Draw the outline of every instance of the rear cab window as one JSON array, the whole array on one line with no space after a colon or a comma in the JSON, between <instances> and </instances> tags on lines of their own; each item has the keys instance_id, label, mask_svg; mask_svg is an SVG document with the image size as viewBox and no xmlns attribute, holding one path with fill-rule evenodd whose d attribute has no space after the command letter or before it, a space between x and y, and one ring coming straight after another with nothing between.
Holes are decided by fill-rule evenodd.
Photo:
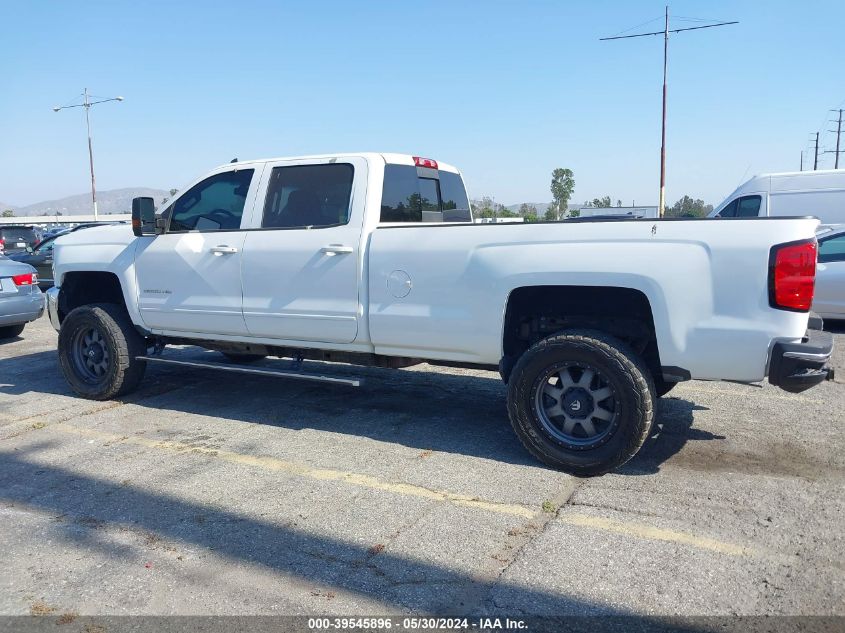
<instances>
[{"instance_id":1,"label":"rear cab window","mask_svg":"<svg viewBox=\"0 0 845 633\"><path fill-rule=\"evenodd\" d=\"M449 222L472 222L471 209L462 179L459 174L443 169L438 169L433 161L426 161L427 166L417 166L388 163L385 167L380 219L381 223L398 222L424 222L428 223Z\"/></svg>"}]
</instances>

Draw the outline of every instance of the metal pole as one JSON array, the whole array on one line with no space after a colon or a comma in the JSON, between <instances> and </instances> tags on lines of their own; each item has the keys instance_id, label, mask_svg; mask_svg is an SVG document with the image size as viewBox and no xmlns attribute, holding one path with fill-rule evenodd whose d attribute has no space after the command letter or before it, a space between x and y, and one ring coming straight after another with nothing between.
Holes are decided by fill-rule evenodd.
<instances>
[{"instance_id":1,"label":"metal pole","mask_svg":"<svg viewBox=\"0 0 845 633\"><path fill-rule=\"evenodd\" d=\"M839 108L839 115L837 129L836 147L835 156L835 169L839 169L840 140L842 121L842 116L843 110Z\"/></svg>"},{"instance_id":2,"label":"metal pole","mask_svg":"<svg viewBox=\"0 0 845 633\"><path fill-rule=\"evenodd\" d=\"M659 218L664 217L665 209L665 175L666 145L666 123L667 101L667 77L668 55L669 25L669 21L668 6L665 8L664 50L663 83L662 108L661 156L660 175L659 210Z\"/></svg>"},{"instance_id":3,"label":"metal pole","mask_svg":"<svg viewBox=\"0 0 845 633\"><path fill-rule=\"evenodd\" d=\"M800 171L803 171L803 156L804 152L802 149L801 153L800 164Z\"/></svg>"},{"instance_id":4,"label":"metal pole","mask_svg":"<svg viewBox=\"0 0 845 633\"><path fill-rule=\"evenodd\" d=\"M817 170L818 158L818 148L819 132L816 133L815 144L814 162L813 171Z\"/></svg>"},{"instance_id":5,"label":"metal pole","mask_svg":"<svg viewBox=\"0 0 845 633\"><path fill-rule=\"evenodd\" d=\"M89 112L91 105L87 91L87 87L84 90L84 100L83 105L85 110L88 139L89 162L91 179L92 203L93 203L94 219L96 222L98 219L98 207L96 197L95 177L94 170L93 155L90 122Z\"/></svg>"}]
</instances>

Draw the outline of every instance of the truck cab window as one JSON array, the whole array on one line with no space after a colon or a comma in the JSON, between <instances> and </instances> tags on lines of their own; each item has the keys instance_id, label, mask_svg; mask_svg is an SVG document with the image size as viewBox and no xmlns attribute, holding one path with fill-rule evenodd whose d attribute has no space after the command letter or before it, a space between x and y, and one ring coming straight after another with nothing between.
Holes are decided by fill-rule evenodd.
<instances>
[{"instance_id":1,"label":"truck cab window","mask_svg":"<svg viewBox=\"0 0 845 633\"><path fill-rule=\"evenodd\" d=\"M388 164L385 168L380 222L471 222L471 212L465 189L460 175L442 170L438 171L435 178L420 175L416 167L404 165Z\"/></svg>"},{"instance_id":2,"label":"truck cab window","mask_svg":"<svg viewBox=\"0 0 845 633\"><path fill-rule=\"evenodd\" d=\"M419 178L418 181L420 192L420 204L423 222L442 222L443 216L440 205L440 197L439 184L437 179L429 178Z\"/></svg>"},{"instance_id":3,"label":"truck cab window","mask_svg":"<svg viewBox=\"0 0 845 633\"><path fill-rule=\"evenodd\" d=\"M190 189L171 205L169 232L231 230L240 228L245 203L254 170L247 169L221 173L207 178Z\"/></svg>"},{"instance_id":4,"label":"truck cab window","mask_svg":"<svg viewBox=\"0 0 845 633\"><path fill-rule=\"evenodd\" d=\"M353 165L345 163L328 163L328 164L275 167L272 171L268 185L261 228L286 228L309 227L315 228L341 225L349 223L349 213L354 173Z\"/></svg>"},{"instance_id":5,"label":"truck cab window","mask_svg":"<svg viewBox=\"0 0 845 633\"><path fill-rule=\"evenodd\" d=\"M385 166L385 171L380 220L382 222L422 222L422 209L419 201L420 195L416 167L389 164Z\"/></svg>"},{"instance_id":6,"label":"truck cab window","mask_svg":"<svg viewBox=\"0 0 845 633\"><path fill-rule=\"evenodd\" d=\"M471 214L470 207L465 187L460 175L450 172L444 171L440 171L440 190L442 199L443 217L443 221L448 222L471 222Z\"/></svg>"}]
</instances>

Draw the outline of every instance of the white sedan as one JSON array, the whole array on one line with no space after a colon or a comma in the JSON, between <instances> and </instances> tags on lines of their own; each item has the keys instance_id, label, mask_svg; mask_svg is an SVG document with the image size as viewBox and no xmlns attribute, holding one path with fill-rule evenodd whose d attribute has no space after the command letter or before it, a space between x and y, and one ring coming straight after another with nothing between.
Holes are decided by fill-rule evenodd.
<instances>
[{"instance_id":1,"label":"white sedan","mask_svg":"<svg viewBox=\"0 0 845 633\"><path fill-rule=\"evenodd\" d=\"M818 231L817 236L819 244L817 273L814 299L812 309L825 319L845 319L845 225L826 227Z\"/></svg>"}]
</instances>

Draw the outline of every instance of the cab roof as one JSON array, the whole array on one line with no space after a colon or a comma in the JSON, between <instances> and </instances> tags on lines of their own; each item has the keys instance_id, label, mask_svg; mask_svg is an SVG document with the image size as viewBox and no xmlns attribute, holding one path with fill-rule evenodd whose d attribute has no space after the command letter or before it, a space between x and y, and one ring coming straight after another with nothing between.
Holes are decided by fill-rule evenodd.
<instances>
[{"instance_id":1,"label":"cab roof","mask_svg":"<svg viewBox=\"0 0 845 633\"><path fill-rule=\"evenodd\" d=\"M396 164L414 166L416 157L408 154L394 153L354 152L352 153L322 154L314 155L292 156L239 161L229 164L241 166L246 165L280 161L297 160L328 159L333 158L340 159L356 157L361 157L370 160L381 160L388 164ZM453 166L434 159L437 163L438 169L444 171L455 173L460 173L458 169ZM217 166L217 169L221 169L227 166L228 164Z\"/></svg>"}]
</instances>

